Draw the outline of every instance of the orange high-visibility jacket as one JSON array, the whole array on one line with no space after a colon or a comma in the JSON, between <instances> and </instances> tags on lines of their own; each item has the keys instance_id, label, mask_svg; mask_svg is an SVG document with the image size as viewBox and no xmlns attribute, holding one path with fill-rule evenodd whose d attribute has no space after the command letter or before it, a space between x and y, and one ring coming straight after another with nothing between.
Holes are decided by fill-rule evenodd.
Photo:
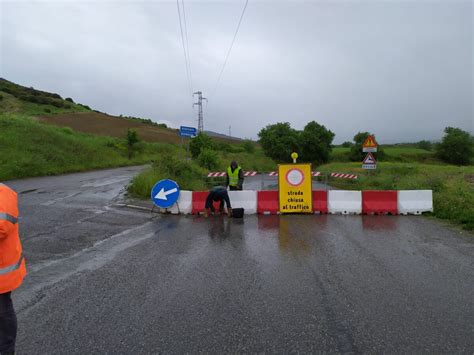
<instances>
[{"instance_id":1,"label":"orange high-visibility jacket","mask_svg":"<svg viewBox=\"0 0 474 355\"><path fill-rule=\"evenodd\" d=\"M18 204L16 192L5 185L0 183L0 294L12 291L20 286L26 273L25 261L22 252L22 248L19 236L18 217Z\"/></svg>"}]
</instances>

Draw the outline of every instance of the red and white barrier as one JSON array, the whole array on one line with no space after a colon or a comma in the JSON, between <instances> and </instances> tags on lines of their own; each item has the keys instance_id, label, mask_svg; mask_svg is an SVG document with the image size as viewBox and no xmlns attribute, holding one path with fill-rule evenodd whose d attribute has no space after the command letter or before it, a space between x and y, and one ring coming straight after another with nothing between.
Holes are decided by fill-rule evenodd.
<instances>
[{"instance_id":1,"label":"red and white barrier","mask_svg":"<svg viewBox=\"0 0 474 355\"><path fill-rule=\"evenodd\" d=\"M312 190L313 208L313 212L316 213L328 213L328 208L327 204L328 200L328 192L325 190L314 190L313 192Z\"/></svg>"},{"instance_id":2,"label":"red and white barrier","mask_svg":"<svg viewBox=\"0 0 474 355\"><path fill-rule=\"evenodd\" d=\"M178 205L173 205L168 211L173 214L191 214L192 212L193 200L192 202L193 192L191 191L185 191L181 190L179 198L177 202ZM179 204L179 209L178 207Z\"/></svg>"},{"instance_id":3,"label":"red and white barrier","mask_svg":"<svg viewBox=\"0 0 474 355\"><path fill-rule=\"evenodd\" d=\"M226 172L212 172L208 173L207 177L222 177L226 176Z\"/></svg>"},{"instance_id":4,"label":"red and white barrier","mask_svg":"<svg viewBox=\"0 0 474 355\"><path fill-rule=\"evenodd\" d=\"M244 208L244 214L257 214L257 191L249 190L243 190L241 191L229 191L229 197L233 208Z\"/></svg>"},{"instance_id":5,"label":"red and white barrier","mask_svg":"<svg viewBox=\"0 0 474 355\"><path fill-rule=\"evenodd\" d=\"M418 215L424 212L433 212L432 190L373 191L317 190L312 192L313 202L313 212L337 214L382 214L386 213L407 215L412 214ZM279 191L261 191L246 190L242 191L228 191L233 208L245 208L245 214L279 214ZM203 212L205 208L205 202L209 191L181 191L178 202L179 206L175 205L167 210L173 214L198 214ZM220 203L215 201L214 206L218 210Z\"/></svg>"},{"instance_id":6,"label":"red and white barrier","mask_svg":"<svg viewBox=\"0 0 474 355\"><path fill-rule=\"evenodd\" d=\"M321 176L322 174L323 173L319 172L312 171L311 174L313 176ZM274 171L269 173L268 172L268 176L278 176L278 172Z\"/></svg>"},{"instance_id":7,"label":"red and white barrier","mask_svg":"<svg viewBox=\"0 0 474 355\"><path fill-rule=\"evenodd\" d=\"M331 173L330 176L334 178L354 179L357 179L358 177L358 176L353 174L335 173Z\"/></svg>"},{"instance_id":8,"label":"red and white barrier","mask_svg":"<svg viewBox=\"0 0 474 355\"><path fill-rule=\"evenodd\" d=\"M279 191L257 191L257 214L279 214Z\"/></svg>"},{"instance_id":9,"label":"red and white barrier","mask_svg":"<svg viewBox=\"0 0 474 355\"><path fill-rule=\"evenodd\" d=\"M209 173L208 173L207 177L222 177L226 176L227 173L225 172L211 172ZM244 177L250 177L255 176L259 173L256 171L244 171Z\"/></svg>"},{"instance_id":10,"label":"red and white barrier","mask_svg":"<svg viewBox=\"0 0 474 355\"><path fill-rule=\"evenodd\" d=\"M432 190L401 190L397 192L398 194L398 213L403 215L412 214L418 215L424 212L433 212L433 205Z\"/></svg>"},{"instance_id":11,"label":"red and white barrier","mask_svg":"<svg viewBox=\"0 0 474 355\"><path fill-rule=\"evenodd\" d=\"M362 213L367 214L382 214L389 213L393 215L398 214L397 199L397 191L389 190L369 190L367 191L362 191Z\"/></svg>"},{"instance_id":12,"label":"red and white barrier","mask_svg":"<svg viewBox=\"0 0 474 355\"><path fill-rule=\"evenodd\" d=\"M358 178L358 176L353 174L335 173L331 173L330 176L335 178L356 179ZM207 177L222 177L226 176L226 172L212 172L208 173ZM259 174L257 171L244 171L244 177L251 177L255 176ZM321 176L324 174L323 173L316 171L312 171L311 174L314 177ZM278 172L277 171L273 171L268 173L268 176L278 176Z\"/></svg>"},{"instance_id":13,"label":"red and white barrier","mask_svg":"<svg viewBox=\"0 0 474 355\"><path fill-rule=\"evenodd\" d=\"M332 214L362 214L362 196L361 191L330 190L328 192L328 212Z\"/></svg>"}]
</instances>

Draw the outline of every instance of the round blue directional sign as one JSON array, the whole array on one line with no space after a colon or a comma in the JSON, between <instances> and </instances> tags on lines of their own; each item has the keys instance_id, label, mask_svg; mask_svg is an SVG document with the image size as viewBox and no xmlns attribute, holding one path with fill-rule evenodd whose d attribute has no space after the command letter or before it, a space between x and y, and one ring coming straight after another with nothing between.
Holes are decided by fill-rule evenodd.
<instances>
[{"instance_id":1,"label":"round blue directional sign","mask_svg":"<svg viewBox=\"0 0 474 355\"><path fill-rule=\"evenodd\" d=\"M156 183L152 189L151 194L151 198L153 202L157 207L164 208L168 208L172 206L178 200L180 193L180 189L178 185L175 181L169 179L165 179Z\"/></svg>"}]
</instances>

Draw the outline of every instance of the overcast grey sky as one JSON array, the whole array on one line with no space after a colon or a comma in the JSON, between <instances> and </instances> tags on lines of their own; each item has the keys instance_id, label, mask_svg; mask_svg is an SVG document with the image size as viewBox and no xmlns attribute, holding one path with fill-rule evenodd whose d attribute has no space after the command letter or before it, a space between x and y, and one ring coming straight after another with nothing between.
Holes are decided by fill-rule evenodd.
<instances>
[{"instance_id":1,"label":"overcast grey sky","mask_svg":"<svg viewBox=\"0 0 474 355\"><path fill-rule=\"evenodd\" d=\"M474 123L473 100L473 27L474 7L472 1L357 1L249 1L233 50L216 91L214 87L246 0L198 1L184 0L187 24L193 91L201 90L210 100L204 107L205 129L227 133L230 124L234 136L256 138L259 130L267 124L285 121L300 129L309 121L316 120L336 133L335 143L351 140L355 133L368 130L376 134L380 143L440 139L445 126L455 126L472 132ZM176 1L44 1L0 0L1 40L0 76L23 85L56 92L107 113L138 116L168 122L175 126L197 124L187 80Z\"/></svg>"}]
</instances>

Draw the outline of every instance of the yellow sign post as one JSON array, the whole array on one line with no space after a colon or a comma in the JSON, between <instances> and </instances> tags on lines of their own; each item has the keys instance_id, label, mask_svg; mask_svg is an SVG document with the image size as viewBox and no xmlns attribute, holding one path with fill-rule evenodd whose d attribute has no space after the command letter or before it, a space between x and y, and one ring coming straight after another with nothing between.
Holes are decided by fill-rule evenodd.
<instances>
[{"instance_id":1,"label":"yellow sign post","mask_svg":"<svg viewBox=\"0 0 474 355\"><path fill-rule=\"evenodd\" d=\"M312 213L312 189L311 164L280 164L278 173L279 175L279 208L281 213Z\"/></svg>"}]
</instances>

